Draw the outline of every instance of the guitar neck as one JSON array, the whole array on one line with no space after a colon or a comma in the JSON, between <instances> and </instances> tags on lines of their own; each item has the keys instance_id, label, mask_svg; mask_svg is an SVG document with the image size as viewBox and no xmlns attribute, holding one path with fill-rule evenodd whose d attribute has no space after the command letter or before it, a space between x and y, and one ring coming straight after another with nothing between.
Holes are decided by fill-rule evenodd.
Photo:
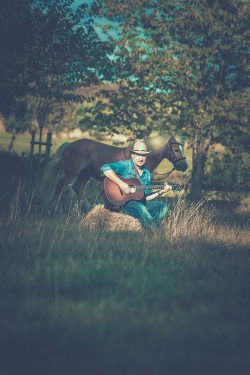
<instances>
[{"instance_id":1,"label":"guitar neck","mask_svg":"<svg viewBox=\"0 0 250 375\"><path fill-rule=\"evenodd\" d=\"M163 184L159 185L145 185L137 186L136 189L139 190L156 190L163 189L167 186L168 186L170 190L177 190L179 191L183 189L184 187L183 185L177 184L161 185Z\"/></svg>"},{"instance_id":2,"label":"guitar neck","mask_svg":"<svg viewBox=\"0 0 250 375\"><path fill-rule=\"evenodd\" d=\"M155 190L162 189L167 185L160 184L162 185L146 185L138 186L137 189L140 190Z\"/></svg>"}]
</instances>

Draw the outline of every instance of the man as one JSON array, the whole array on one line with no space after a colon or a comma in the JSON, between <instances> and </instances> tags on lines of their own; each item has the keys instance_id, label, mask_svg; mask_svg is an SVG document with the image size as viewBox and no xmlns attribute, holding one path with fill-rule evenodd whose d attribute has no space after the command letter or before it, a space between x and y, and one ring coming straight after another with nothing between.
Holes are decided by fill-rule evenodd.
<instances>
[{"instance_id":1,"label":"man","mask_svg":"<svg viewBox=\"0 0 250 375\"><path fill-rule=\"evenodd\" d=\"M119 176L125 178L137 178L141 181L142 185L150 185L152 176L151 172L145 166L147 155L151 152L147 150L147 146L143 141L137 140L130 151L131 155L131 158L127 160L123 160L116 162L104 164L100 169L100 173L102 177L106 177L118 185L123 193L130 194L130 188L128 184L119 178ZM141 201L131 200L124 204L121 208L121 212L123 212L138 219L143 227L147 228L150 227L159 227L160 223L165 216L168 210L167 204L161 201L151 201L153 200L161 195L169 189L167 185L164 189L152 194L150 190L144 190L144 197Z\"/></svg>"}]
</instances>

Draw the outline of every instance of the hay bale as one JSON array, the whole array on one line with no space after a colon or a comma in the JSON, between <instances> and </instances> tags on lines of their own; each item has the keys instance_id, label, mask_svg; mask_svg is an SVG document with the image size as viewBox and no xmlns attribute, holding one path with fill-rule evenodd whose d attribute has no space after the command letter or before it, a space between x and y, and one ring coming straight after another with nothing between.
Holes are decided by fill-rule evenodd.
<instances>
[{"instance_id":1,"label":"hay bale","mask_svg":"<svg viewBox=\"0 0 250 375\"><path fill-rule=\"evenodd\" d=\"M104 208L104 205L98 204L84 217L82 223L85 228L92 229L100 229L108 231L141 231L142 228L140 222L136 219L128 215L122 213L116 212L112 212Z\"/></svg>"}]
</instances>

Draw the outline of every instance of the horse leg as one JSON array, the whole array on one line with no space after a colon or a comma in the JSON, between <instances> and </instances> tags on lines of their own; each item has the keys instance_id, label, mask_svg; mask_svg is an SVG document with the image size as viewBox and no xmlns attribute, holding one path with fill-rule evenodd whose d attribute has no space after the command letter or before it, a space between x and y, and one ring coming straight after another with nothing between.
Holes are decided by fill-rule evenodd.
<instances>
[{"instance_id":1,"label":"horse leg","mask_svg":"<svg viewBox=\"0 0 250 375\"><path fill-rule=\"evenodd\" d=\"M66 178L62 162L61 156L55 156L51 161L47 167L41 179L37 188L36 195L39 205L44 209L51 211L55 206L60 195L62 190L66 183Z\"/></svg>"},{"instance_id":2,"label":"horse leg","mask_svg":"<svg viewBox=\"0 0 250 375\"><path fill-rule=\"evenodd\" d=\"M72 185L73 190L75 193L77 197L77 199L80 204L82 210L85 211L89 211L90 207L90 202L89 198L86 193L88 182L90 178L89 174L85 171L81 173L76 180Z\"/></svg>"},{"instance_id":3,"label":"horse leg","mask_svg":"<svg viewBox=\"0 0 250 375\"><path fill-rule=\"evenodd\" d=\"M81 204L81 208L86 212L90 210L92 206L96 204L100 201L100 197L101 191L100 181L98 181L86 171L83 172L85 173L81 173L81 174L76 182L73 186L73 188L77 195L78 199Z\"/></svg>"},{"instance_id":4,"label":"horse leg","mask_svg":"<svg viewBox=\"0 0 250 375\"><path fill-rule=\"evenodd\" d=\"M86 184L90 177L88 175L81 173L77 178L75 182L73 184L72 182L72 187L76 194L80 199L83 197L84 193L84 189Z\"/></svg>"}]
</instances>

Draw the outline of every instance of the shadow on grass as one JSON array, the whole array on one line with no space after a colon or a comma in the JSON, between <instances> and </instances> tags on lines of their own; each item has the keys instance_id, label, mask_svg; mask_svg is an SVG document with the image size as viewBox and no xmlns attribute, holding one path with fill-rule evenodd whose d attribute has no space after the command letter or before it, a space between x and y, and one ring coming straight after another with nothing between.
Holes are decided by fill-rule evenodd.
<instances>
[{"instance_id":1,"label":"shadow on grass","mask_svg":"<svg viewBox=\"0 0 250 375\"><path fill-rule=\"evenodd\" d=\"M249 272L250 260L249 247L231 247L215 241L188 240L178 243L170 243L163 235L139 233L111 233L83 231L81 227L51 220L38 223L26 222L25 226L17 224L11 228L2 228L0 279L1 320L0 331L1 358L0 365L1 373L8 374L24 373L29 374L140 374L244 374L249 365L249 320L250 304L249 293L250 277Z\"/></svg>"}]
</instances>

